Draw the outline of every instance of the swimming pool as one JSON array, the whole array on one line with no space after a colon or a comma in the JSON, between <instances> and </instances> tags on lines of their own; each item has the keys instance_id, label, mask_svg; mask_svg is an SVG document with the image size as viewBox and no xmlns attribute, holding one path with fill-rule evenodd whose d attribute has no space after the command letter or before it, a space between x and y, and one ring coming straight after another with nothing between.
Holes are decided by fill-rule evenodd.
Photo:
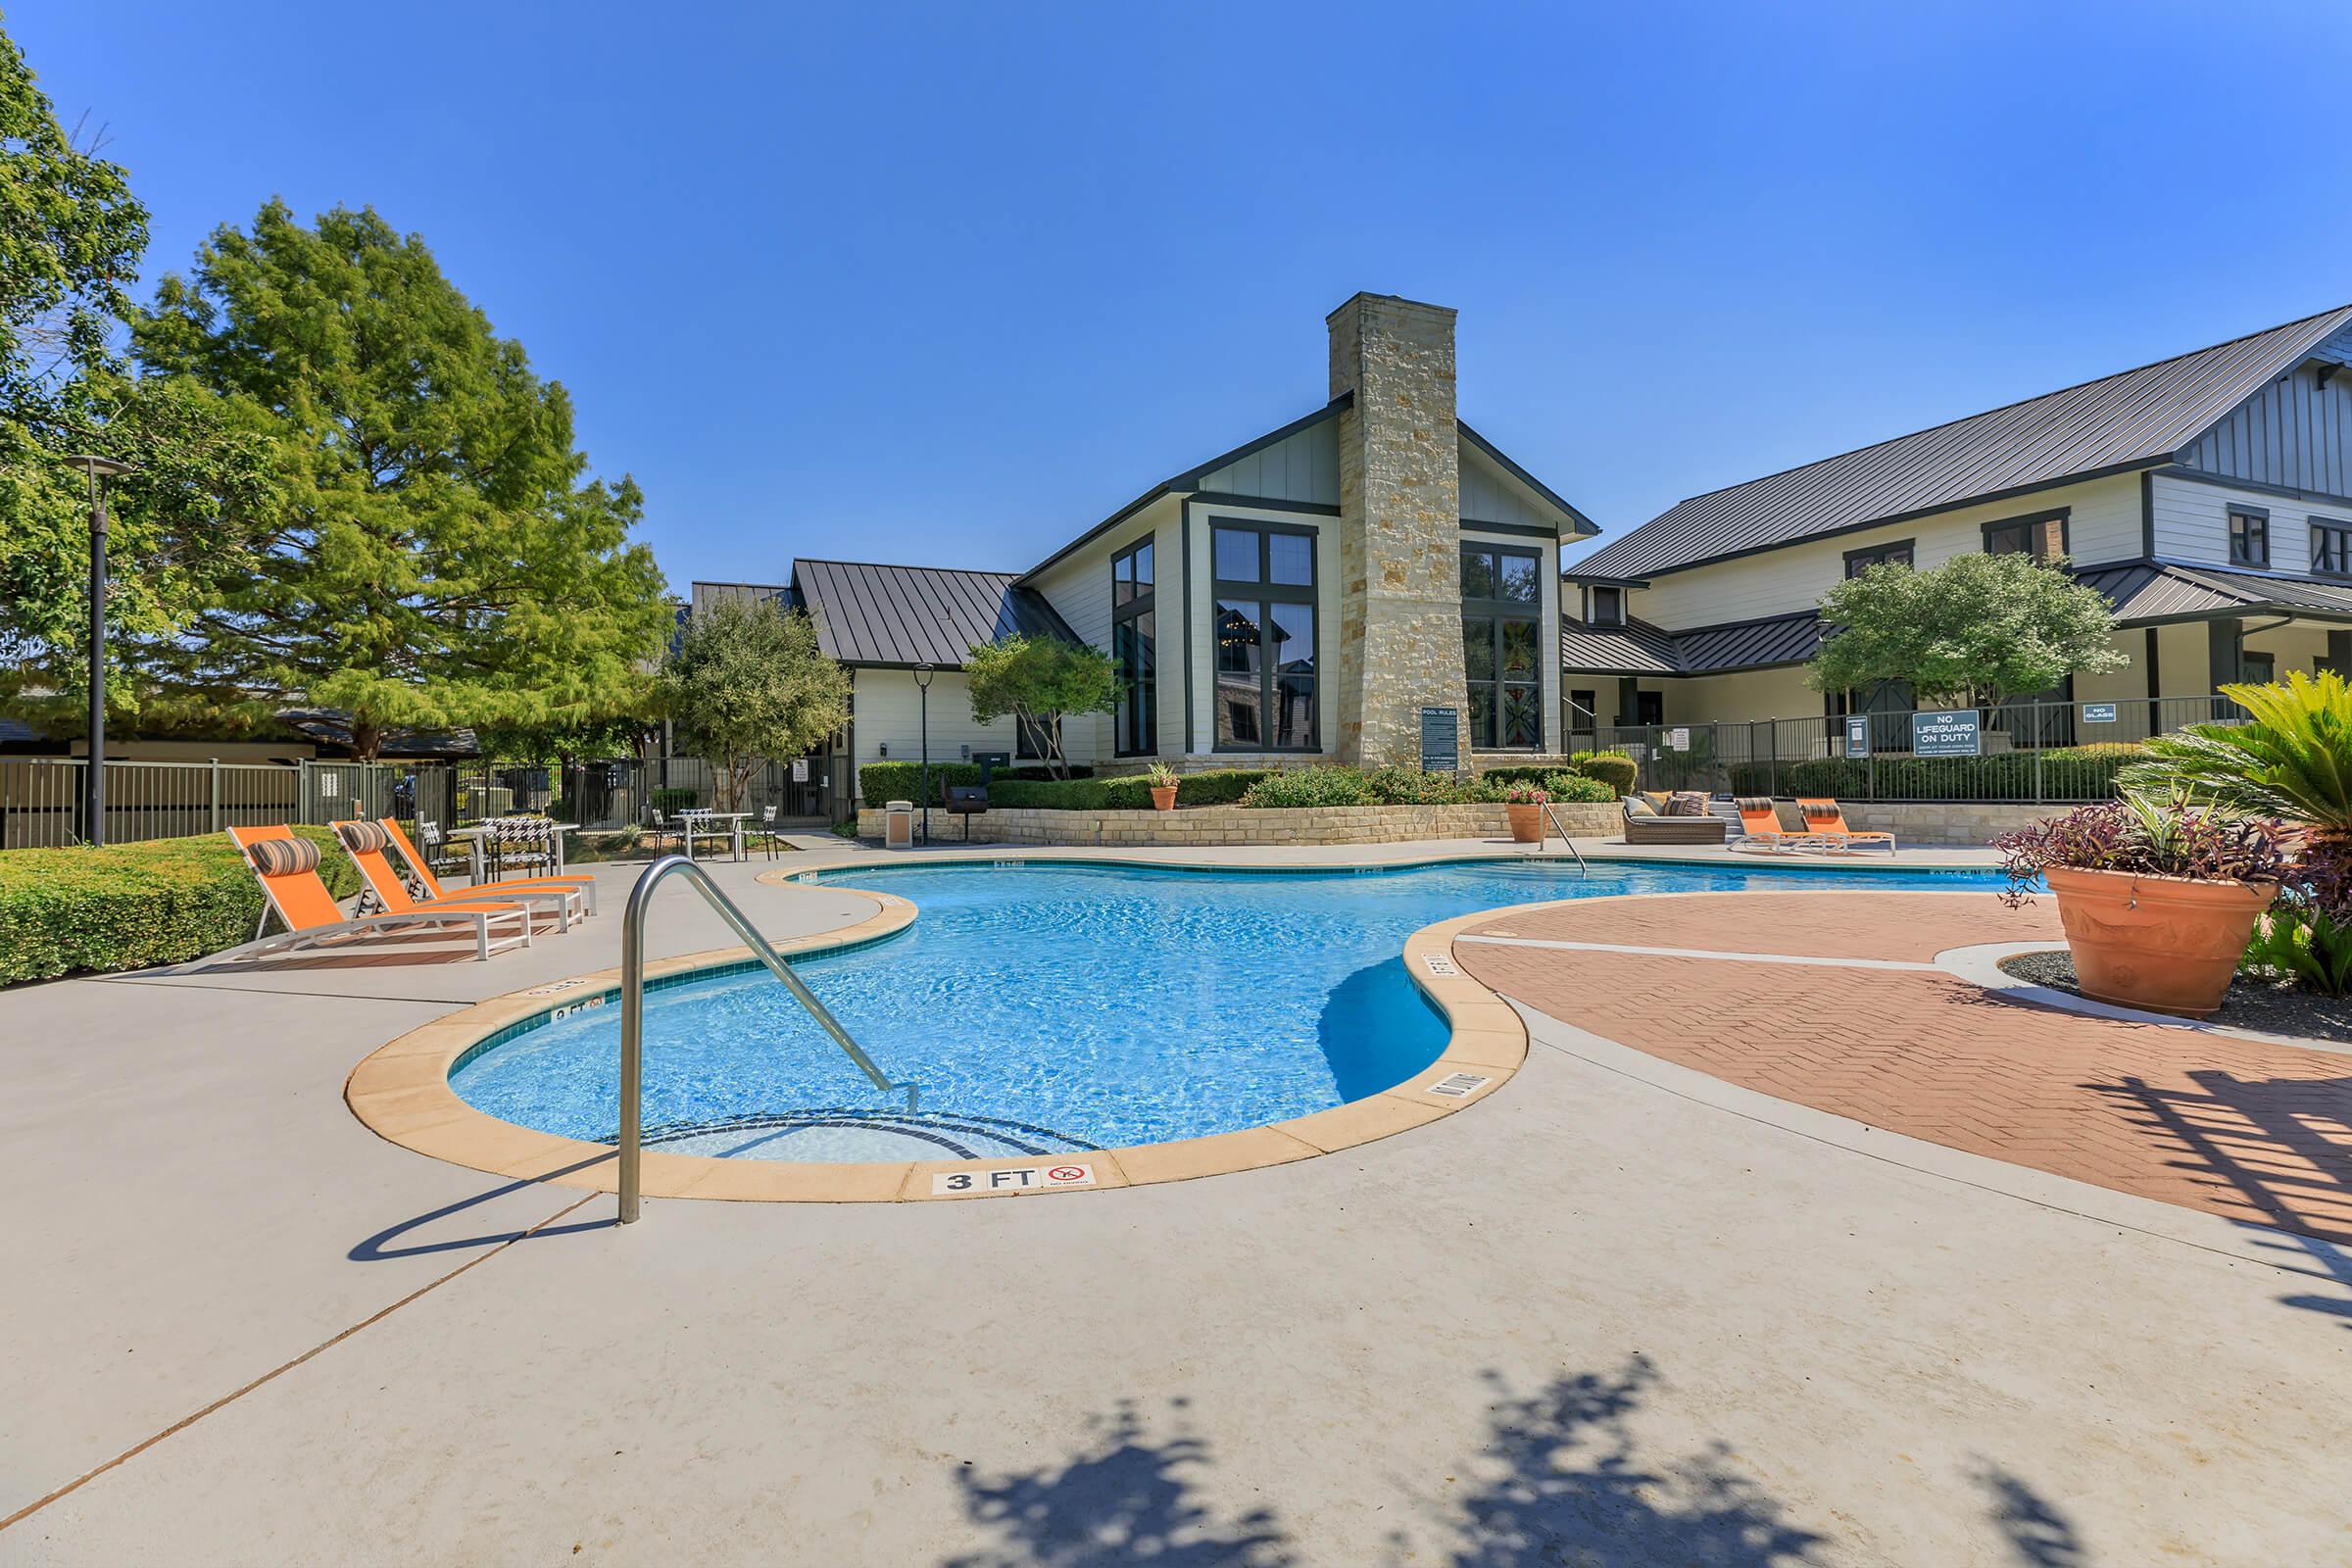
<instances>
[{"instance_id":1,"label":"swimming pool","mask_svg":"<svg viewBox=\"0 0 2352 1568\"><path fill-rule=\"evenodd\" d=\"M1743 870L1595 863L1590 876L1546 860L1332 873L1201 871L1060 863L858 868L823 878L909 898L921 914L906 933L863 949L795 959L795 968L893 1078L920 1086L917 1112L877 1094L769 974L756 966L685 976L649 991L645 1019L644 1120L649 1147L723 1157L821 1161L982 1158L1161 1143L1279 1122L1377 1094L1413 1076L1444 1052L1448 1027L1408 979L1398 953L1413 930L1453 916L1537 900L1757 886L1957 888L1999 885L1990 874ZM612 1143L617 1102L618 1009L608 1005L498 1036L461 1059L448 1080L459 1097L485 1113L558 1136Z\"/></svg>"}]
</instances>

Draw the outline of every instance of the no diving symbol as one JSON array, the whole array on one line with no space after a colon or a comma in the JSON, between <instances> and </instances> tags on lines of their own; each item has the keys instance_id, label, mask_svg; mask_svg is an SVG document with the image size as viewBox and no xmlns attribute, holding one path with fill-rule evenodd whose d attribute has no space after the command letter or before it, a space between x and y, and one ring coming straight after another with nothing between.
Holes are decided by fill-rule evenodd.
<instances>
[{"instance_id":1,"label":"no diving symbol","mask_svg":"<svg viewBox=\"0 0 2352 1568\"><path fill-rule=\"evenodd\" d=\"M1049 1181L1058 1183L1076 1183L1088 1180L1091 1174L1084 1166L1062 1165L1050 1168L1047 1173Z\"/></svg>"}]
</instances>

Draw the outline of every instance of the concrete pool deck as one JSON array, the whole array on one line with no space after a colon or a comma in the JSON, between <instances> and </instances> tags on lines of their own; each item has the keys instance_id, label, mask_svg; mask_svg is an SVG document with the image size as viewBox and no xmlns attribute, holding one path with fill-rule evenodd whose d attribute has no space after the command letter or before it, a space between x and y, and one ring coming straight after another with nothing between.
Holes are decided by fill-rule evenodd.
<instances>
[{"instance_id":1,"label":"concrete pool deck","mask_svg":"<svg viewBox=\"0 0 2352 1568\"><path fill-rule=\"evenodd\" d=\"M492 1177L412 1153L369 1134L339 1102L345 1075L377 1044L476 1001L611 964L619 935L612 913L491 962L310 965L248 975L79 980L0 992L0 1167L15 1191L1 1318L12 1418L0 1431L0 1519L99 1472L0 1532L0 1563L739 1560L819 1564L1112 1564L1147 1551L1200 1564L1600 1563L2321 1563L2346 1555L2340 1410L2352 1387L2352 1255L2333 1246L1918 1141L1757 1093L1521 1006L1534 1049L1509 1087L1470 1112L1339 1153L1256 1172L1048 1202L825 1206L648 1200L645 1224L616 1230L609 1198ZM771 936L812 935L872 916L872 902L833 888L760 884L759 860L713 871ZM652 928L656 957L722 946L718 921L679 895ZM615 912L635 866L600 870Z\"/></svg>"}]
</instances>

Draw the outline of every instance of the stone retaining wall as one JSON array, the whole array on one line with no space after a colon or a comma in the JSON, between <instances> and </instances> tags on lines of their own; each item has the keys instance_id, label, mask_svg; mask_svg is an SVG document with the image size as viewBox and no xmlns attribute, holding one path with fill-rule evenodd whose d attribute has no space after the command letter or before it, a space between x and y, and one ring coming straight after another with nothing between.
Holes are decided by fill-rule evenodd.
<instances>
[{"instance_id":1,"label":"stone retaining wall","mask_svg":"<svg viewBox=\"0 0 2352 1568\"><path fill-rule=\"evenodd\" d=\"M968 818L971 842L1036 845L1212 846L1366 844L1435 839L1496 839L1510 836L1506 808L1498 803L1479 805L1251 808L1235 806L1188 808L1172 811L999 808ZM1620 832L1622 817L1616 805L1579 803L1554 807L1562 826L1577 836L1605 836ZM930 825L935 845L961 842L964 821L934 808ZM884 812L869 808L859 811L858 828L860 838L882 839Z\"/></svg>"},{"instance_id":2,"label":"stone retaining wall","mask_svg":"<svg viewBox=\"0 0 2352 1568\"><path fill-rule=\"evenodd\" d=\"M1841 802L1848 825L1858 830L1893 832L1897 845L1984 846L1999 833L2071 810L2068 806L1997 805L1942 803L1863 803Z\"/></svg>"}]
</instances>

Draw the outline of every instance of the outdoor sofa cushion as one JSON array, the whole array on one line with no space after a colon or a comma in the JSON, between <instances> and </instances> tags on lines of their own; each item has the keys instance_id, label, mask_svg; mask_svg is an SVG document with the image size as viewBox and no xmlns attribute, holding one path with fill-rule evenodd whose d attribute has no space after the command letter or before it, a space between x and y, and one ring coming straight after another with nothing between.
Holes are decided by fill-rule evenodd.
<instances>
[{"instance_id":1,"label":"outdoor sofa cushion","mask_svg":"<svg viewBox=\"0 0 2352 1568\"><path fill-rule=\"evenodd\" d=\"M1677 791L1670 797L1663 814L1678 817L1702 817L1708 815L1708 798L1703 792L1690 791Z\"/></svg>"}]
</instances>

